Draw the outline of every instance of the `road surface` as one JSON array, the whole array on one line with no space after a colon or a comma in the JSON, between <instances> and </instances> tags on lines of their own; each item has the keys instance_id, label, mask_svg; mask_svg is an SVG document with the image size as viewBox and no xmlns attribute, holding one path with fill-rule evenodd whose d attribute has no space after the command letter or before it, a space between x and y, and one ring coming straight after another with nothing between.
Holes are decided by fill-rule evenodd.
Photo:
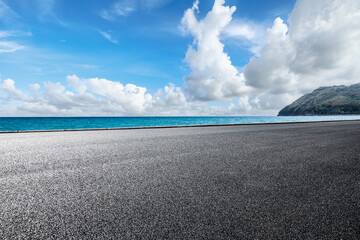
<instances>
[{"instance_id":1,"label":"road surface","mask_svg":"<svg viewBox=\"0 0 360 240\"><path fill-rule=\"evenodd\" d=\"M94 131L0 134L0 239L227 239L360 239L360 121L343 122L284 124L157 129Z\"/></svg>"}]
</instances>

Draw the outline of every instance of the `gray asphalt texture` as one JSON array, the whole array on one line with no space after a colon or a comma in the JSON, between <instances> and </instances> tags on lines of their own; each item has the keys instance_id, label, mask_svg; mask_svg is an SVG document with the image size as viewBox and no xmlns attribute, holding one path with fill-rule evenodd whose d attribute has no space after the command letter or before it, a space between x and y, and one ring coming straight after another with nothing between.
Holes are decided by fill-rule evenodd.
<instances>
[{"instance_id":1,"label":"gray asphalt texture","mask_svg":"<svg viewBox=\"0 0 360 240\"><path fill-rule=\"evenodd\" d=\"M0 134L0 239L342 239L360 239L360 121L344 122L260 125L256 126L234 126L191 128L74 132L61 132Z\"/></svg>"}]
</instances>

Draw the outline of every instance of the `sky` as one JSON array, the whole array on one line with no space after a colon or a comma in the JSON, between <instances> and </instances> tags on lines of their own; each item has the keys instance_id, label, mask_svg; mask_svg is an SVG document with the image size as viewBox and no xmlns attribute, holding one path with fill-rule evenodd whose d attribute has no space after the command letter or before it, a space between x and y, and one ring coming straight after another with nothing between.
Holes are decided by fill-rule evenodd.
<instances>
[{"instance_id":1,"label":"sky","mask_svg":"<svg viewBox=\"0 0 360 240\"><path fill-rule=\"evenodd\" d=\"M0 0L0 116L166 116L229 115L233 116L276 115L279 110L303 95L321 86L338 85L348 85L360 82L360 0L276 0L272 1L260 0L108 0L104 1L90 0L67 1L63 0Z\"/></svg>"}]
</instances>

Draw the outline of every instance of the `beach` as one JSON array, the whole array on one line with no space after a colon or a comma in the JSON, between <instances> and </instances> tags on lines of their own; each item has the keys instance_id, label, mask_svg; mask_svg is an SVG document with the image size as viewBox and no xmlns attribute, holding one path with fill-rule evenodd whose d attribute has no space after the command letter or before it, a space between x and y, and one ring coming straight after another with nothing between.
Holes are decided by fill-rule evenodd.
<instances>
[{"instance_id":1,"label":"beach","mask_svg":"<svg viewBox=\"0 0 360 240\"><path fill-rule=\"evenodd\" d=\"M341 121L335 122L300 123L173 128L138 129L95 131L8 133L0 135L0 239L50 239L54 238L93 239L337 239L355 239L360 237L360 121Z\"/></svg>"}]
</instances>

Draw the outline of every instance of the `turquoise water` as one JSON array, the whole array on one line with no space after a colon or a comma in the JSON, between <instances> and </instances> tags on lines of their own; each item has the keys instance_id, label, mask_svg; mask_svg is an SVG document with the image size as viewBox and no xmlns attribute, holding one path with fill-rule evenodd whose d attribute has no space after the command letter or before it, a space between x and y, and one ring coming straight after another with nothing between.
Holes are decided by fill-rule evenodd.
<instances>
[{"instance_id":1,"label":"turquoise water","mask_svg":"<svg viewBox=\"0 0 360 240\"><path fill-rule=\"evenodd\" d=\"M338 120L343 120L360 119L360 115L356 116L303 116L281 117L273 117L269 116L263 117L61 117L57 118L49 117L13 118L0 118L0 132L9 131L40 130L90 129L107 128L145 127L148 126L168 126L191 125L224 124L247 123L273 123L278 122L311 121Z\"/></svg>"}]
</instances>

